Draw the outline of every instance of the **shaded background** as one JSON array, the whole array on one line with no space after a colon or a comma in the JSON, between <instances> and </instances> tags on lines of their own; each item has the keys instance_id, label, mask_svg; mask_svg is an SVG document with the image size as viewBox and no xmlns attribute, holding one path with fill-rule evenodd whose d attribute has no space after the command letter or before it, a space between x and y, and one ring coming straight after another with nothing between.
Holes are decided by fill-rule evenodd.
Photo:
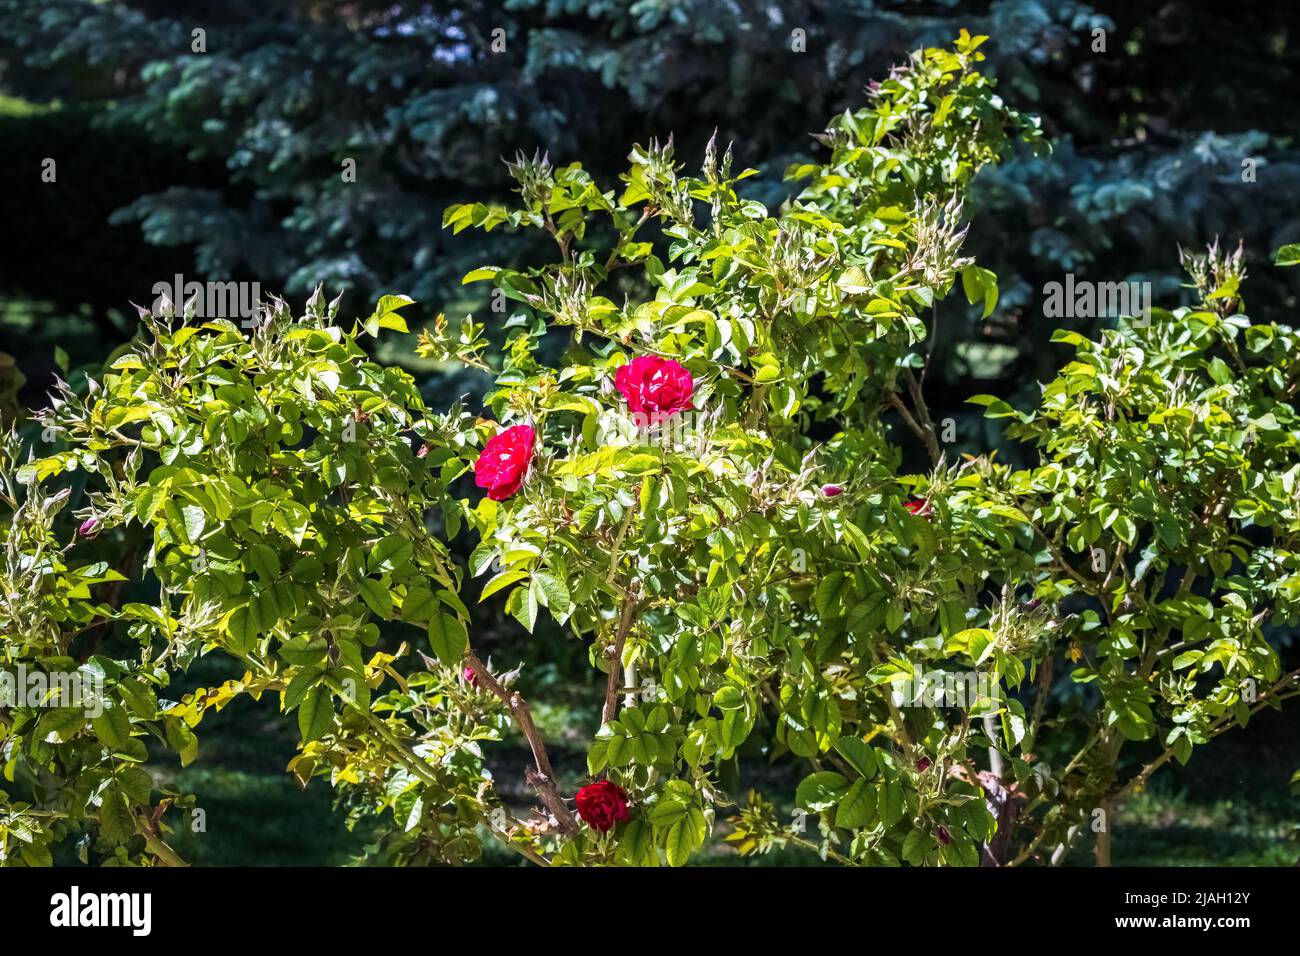
<instances>
[{"instance_id":1,"label":"shaded background","mask_svg":"<svg viewBox=\"0 0 1300 956\"><path fill-rule=\"evenodd\" d=\"M1039 116L1055 150L1050 160L1020 157L979 177L972 197L969 250L1000 276L1001 298L993 318L981 324L952 298L945 303L927 395L939 418L956 418L961 448L985 451L999 439L963 398L986 391L1028 403L1062 357L1042 314L1041 287L1070 273L1096 281L1151 280L1161 306L1185 301L1176 254L1215 239L1247 246L1247 311L1284 322L1294 311L1300 276L1270 266L1272 249L1300 239L1300 111L1300 11L1285 3L1220 0L1153 2L826 0L509 0L503 3L425 3L318 0L0 0L0 155L8 247L0 258L0 417L19 418L40 403L65 351L69 367L98 363L135 332L133 301L148 304L154 282L245 280L299 303L318 284L345 294L343 315L365 314L378 294L403 291L420 301L415 321L487 310L482 283L463 289L458 279L474 266L520 264L547 253L535 238L441 230L442 209L450 203L507 196L506 156L542 148L559 164L579 160L612 189L632 143L674 134L680 158L694 166L712 132L765 175L746 182L753 197L774 205L788 195L783 169L815 154L811 137L833 113L862 103L864 85L921 45L947 43L962 27L994 38L984 47L1004 98ZM1116 862L1295 862L1300 811L1286 784L1300 757L1295 717L1268 715L1207 749L1132 805L1118 824ZM209 808L209 834L183 846L197 862L344 862L366 842L365 828L349 833L323 786L303 799L282 771L294 741L270 709L239 705L208 730L201 759L173 781L198 791ZM584 647L551 632L527 643L500 624L501 659L527 658L526 680L557 702L541 716L576 776L595 717ZM483 379L419 363L408 339L392 339L379 357L412 369L432 404L483 391ZM203 662L192 679L202 684L225 676ZM40 181L44 159L56 160L57 182ZM356 182L344 182L343 162L355 161Z\"/></svg>"}]
</instances>

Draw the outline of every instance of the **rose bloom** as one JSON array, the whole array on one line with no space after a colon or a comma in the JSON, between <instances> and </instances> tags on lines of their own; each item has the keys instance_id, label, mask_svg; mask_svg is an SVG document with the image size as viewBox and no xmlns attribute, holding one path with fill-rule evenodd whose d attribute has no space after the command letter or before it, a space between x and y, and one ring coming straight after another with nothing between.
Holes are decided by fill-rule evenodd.
<instances>
[{"instance_id":1,"label":"rose bloom","mask_svg":"<svg viewBox=\"0 0 1300 956\"><path fill-rule=\"evenodd\" d=\"M615 386L625 399L633 415L646 416L649 424L657 424L674 413L690 409L692 405L693 379L689 371L676 361L653 356L641 356L618 368L615 374Z\"/></svg>"},{"instance_id":2,"label":"rose bloom","mask_svg":"<svg viewBox=\"0 0 1300 956\"><path fill-rule=\"evenodd\" d=\"M526 425L517 425L505 429L488 440L475 464L475 481L477 486L487 490L487 498L498 501L506 499L519 489L527 473L533 457L536 434L534 427Z\"/></svg>"},{"instance_id":3,"label":"rose bloom","mask_svg":"<svg viewBox=\"0 0 1300 956\"><path fill-rule=\"evenodd\" d=\"M932 513L929 501L925 499L912 499L904 504L904 508L910 513L918 517L929 518Z\"/></svg>"},{"instance_id":4,"label":"rose bloom","mask_svg":"<svg viewBox=\"0 0 1300 956\"><path fill-rule=\"evenodd\" d=\"M617 823L629 819L627 793L616 784L607 780L603 780L580 788L575 797L579 817L594 829L603 832L611 830Z\"/></svg>"}]
</instances>

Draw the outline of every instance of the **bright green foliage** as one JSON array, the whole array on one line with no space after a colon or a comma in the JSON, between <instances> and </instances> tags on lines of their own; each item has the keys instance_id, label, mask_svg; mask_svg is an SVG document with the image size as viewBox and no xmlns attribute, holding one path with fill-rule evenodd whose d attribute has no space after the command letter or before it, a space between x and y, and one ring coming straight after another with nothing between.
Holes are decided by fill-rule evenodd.
<instances>
[{"instance_id":1,"label":"bright green foliage","mask_svg":"<svg viewBox=\"0 0 1300 956\"><path fill-rule=\"evenodd\" d=\"M65 392L47 417L67 449L27 464L9 496L30 514L51 486L88 471L95 479L87 510L108 528L144 529L158 604L81 608L62 592L58 566L42 572L37 649L19 644L20 617L0 617L13 659L65 656L86 614L127 618L142 654L117 666L129 680L159 684L197 653L224 652L246 662L241 682L131 716L107 736L83 724L64 735L111 769L131 766L111 737L157 732L190 757L192 728L233 694L276 691L304 740L294 772L327 775L354 805L385 815L389 861L471 860L488 831L536 863L683 864L729 816L728 838L745 854L796 844L838 862L871 865L1012 863L1064 846L1163 763L1296 692L1260 629L1297 611L1295 335L1281 326L1252 326L1238 311L1240 262L1217 254L1190 264L1204 303L1108 332L1099 345L1068 335L1078 353L1031 414L979 397L1041 461L1023 471L983 458L946 462L922 392L934 305L958 285L987 311L997 299L996 277L962 256L962 198L973 175L1038 129L1001 102L977 67L981 38L962 34L953 50L925 50L878 87L869 107L837 117L823 136L829 160L790 170L806 187L778 212L738 196L730 154L709 147L699 177L681 177L670 144L635 148L621 194L594 182L581 168L522 158L512 166L521 202L450 207L447 226L542 230L556 241L558 261L530 270L479 268L464 281L490 281L520 307L496 356L472 321L421 336L423 355L493 370L497 386L485 399L499 425L531 424L539 438L527 481L504 501L460 497L491 422L426 410L408 375L368 361L357 338L403 325L396 296L348 333L316 296L300 320L276 302L249 335L227 322L145 321L147 335L81 398ZM512 677L484 668L464 602L491 599L532 631L543 612L589 643L592 666L609 675L602 727L593 729L587 770L626 789L631 817L605 834L575 820ZM645 354L680 361L694 376L693 410L647 433L632 421L612 385L617 368ZM500 738L511 720L530 741L537 765L527 774L547 812L517 820L499 803L479 745ZM83 803L102 840L159 857L143 791L118 804ZM740 766L754 758L807 764L785 820L765 797L729 792ZM897 694L919 668L993 691L956 708ZM901 452L881 415L894 409L934 460L929 474L899 475ZM1131 781L1115 778L1125 741L1153 739L1168 749ZM17 723L7 745L23 766L68 767ZM380 621L432 654L375 651ZM444 547L463 527L476 543L465 575ZM537 348L549 330L570 336L560 364L547 367ZM1054 675L1068 671L1081 693L1051 693ZM40 543L11 530L6 545L24 555Z\"/></svg>"}]
</instances>

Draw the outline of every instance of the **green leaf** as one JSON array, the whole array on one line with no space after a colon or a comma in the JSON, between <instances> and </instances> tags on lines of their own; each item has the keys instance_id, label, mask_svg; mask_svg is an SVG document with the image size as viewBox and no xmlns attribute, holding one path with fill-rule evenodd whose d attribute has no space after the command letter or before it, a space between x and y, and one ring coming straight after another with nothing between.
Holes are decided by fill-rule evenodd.
<instances>
[{"instance_id":1,"label":"green leaf","mask_svg":"<svg viewBox=\"0 0 1300 956\"><path fill-rule=\"evenodd\" d=\"M707 826L702 812L697 807L691 807L685 815L669 827L665 845L667 860L670 866L676 867L685 865L691 855L704 841L707 836Z\"/></svg>"},{"instance_id":2,"label":"green leaf","mask_svg":"<svg viewBox=\"0 0 1300 956\"><path fill-rule=\"evenodd\" d=\"M260 630L260 618L254 606L246 605L236 609L231 615L227 623L227 632L231 639L231 649L235 654L244 655L251 653L255 646Z\"/></svg>"},{"instance_id":3,"label":"green leaf","mask_svg":"<svg viewBox=\"0 0 1300 956\"><path fill-rule=\"evenodd\" d=\"M116 782L123 793L129 800L139 804L149 804L153 787L153 781L149 772L141 766L131 765L123 768L115 777Z\"/></svg>"},{"instance_id":4,"label":"green leaf","mask_svg":"<svg viewBox=\"0 0 1300 956\"><path fill-rule=\"evenodd\" d=\"M428 620L438 607L439 603L430 589L420 584L410 587L403 602L401 615L403 620L412 623L417 623Z\"/></svg>"},{"instance_id":5,"label":"green leaf","mask_svg":"<svg viewBox=\"0 0 1300 956\"><path fill-rule=\"evenodd\" d=\"M961 276L963 289L969 303L974 304L982 301L983 305L982 318L987 318L992 312L998 300L998 292L997 277L992 271L972 264L963 269Z\"/></svg>"},{"instance_id":6,"label":"green leaf","mask_svg":"<svg viewBox=\"0 0 1300 956\"><path fill-rule=\"evenodd\" d=\"M877 805L880 818L887 828L896 824L902 819L905 809L905 795L901 785L887 782L880 786L877 797Z\"/></svg>"},{"instance_id":7,"label":"green leaf","mask_svg":"<svg viewBox=\"0 0 1300 956\"><path fill-rule=\"evenodd\" d=\"M1286 244L1277 250L1275 254L1274 265L1286 267L1300 265L1300 244Z\"/></svg>"},{"instance_id":8,"label":"green leaf","mask_svg":"<svg viewBox=\"0 0 1300 956\"><path fill-rule=\"evenodd\" d=\"M92 726L97 738L112 749L116 750L127 746L131 737L131 724L129 716L124 708L115 704L110 704L100 715L92 718Z\"/></svg>"},{"instance_id":9,"label":"green leaf","mask_svg":"<svg viewBox=\"0 0 1300 956\"><path fill-rule=\"evenodd\" d=\"M80 708L59 706L48 710L39 719L35 736L39 740L52 743L66 742L85 727L84 713Z\"/></svg>"},{"instance_id":10,"label":"green leaf","mask_svg":"<svg viewBox=\"0 0 1300 956\"><path fill-rule=\"evenodd\" d=\"M848 736L842 736L835 743L835 750L851 764L864 778L869 779L876 775L878 768L874 752L871 746L859 738Z\"/></svg>"},{"instance_id":11,"label":"green leaf","mask_svg":"<svg viewBox=\"0 0 1300 956\"><path fill-rule=\"evenodd\" d=\"M135 818L128 805L127 799L118 786L110 785L103 793L99 810L99 817L101 834L112 843L120 845L126 843L136 835L137 826Z\"/></svg>"},{"instance_id":12,"label":"green leaf","mask_svg":"<svg viewBox=\"0 0 1300 956\"><path fill-rule=\"evenodd\" d=\"M658 866L659 862L652 836L652 828L640 817L630 820L625 826L619 838L619 854L622 862L629 866L648 867Z\"/></svg>"},{"instance_id":13,"label":"green leaf","mask_svg":"<svg viewBox=\"0 0 1300 956\"><path fill-rule=\"evenodd\" d=\"M904 840L902 855L905 860L915 865L920 863L928 852L933 849L935 843L934 839L927 831L920 829L912 829Z\"/></svg>"},{"instance_id":14,"label":"green leaf","mask_svg":"<svg viewBox=\"0 0 1300 956\"><path fill-rule=\"evenodd\" d=\"M304 743L320 738L330 731L333 726L335 717L331 692L324 683L317 682L306 691L298 708L298 726Z\"/></svg>"},{"instance_id":15,"label":"green leaf","mask_svg":"<svg viewBox=\"0 0 1300 956\"><path fill-rule=\"evenodd\" d=\"M278 554L274 549L263 543L256 543L248 550L244 563L247 568L255 573L263 582L268 583L275 581L280 574L281 566Z\"/></svg>"},{"instance_id":16,"label":"green leaf","mask_svg":"<svg viewBox=\"0 0 1300 956\"><path fill-rule=\"evenodd\" d=\"M321 667L311 666L300 668L283 690L281 696L281 708L286 712L291 711L300 705L309 690L319 683L322 675Z\"/></svg>"},{"instance_id":17,"label":"green leaf","mask_svg":"<svg viewBox=\"0 0 1300 956\"><path fill-rule=\"evenodd\" d=\"M849 782L843 775L832 771L820 771L809 775L799 785L796 792L796 805L810 811L816 812L828 809L835 805L849 787Z\"/></svg>"},{"instance_id":18,"label":"green leaf","mask_svg":"<svg viewBox=\"0 0 1300 956\"><path fill-rule=\"evenodd\" d=\"M525 628L529 633L533 631L537 617L539 604L535 590L530 586L518 588L512 592L507 604L513 615Z\"/></svg>"},{"instance_id":19,"label":"green leaf","mask_svg":"<svg viewBox=\"0 0 1300 956\"><path fill-rule=\"evenodd\" d=\"M538 590L541 603L548 608L559 618L567 613L571 606L570 592L564 582L548 572L539 571L534 574L532 579Z\"/></svg>"},{"instance_id":20,"label":"green leaf","mask_svg":"<svg viewBox=\"0 0 1300 956\"><path fill-rule=\"evenodd\" d=\"M865 779L859 779L852 784L847 792L838 803L835 816L835 826L850 829L866 826L875 814L875 791Z\"/></svg>"},{"instance_id":21,"label":"green leaf","mask_svg":"<svg viewBox=\"0 0 1300 956\"><path fill-rule=\"evenodd\" d=\"M479 598L480 603L509 585L528 577L528 572L518 569L501 571L487 582Z\"/></svg>"},{"instance_id":22,"label":"green leaf","mask_svg":"<svg viewBox=\"0 0 1300 956\"><path fill-rule=\"evenodd\" d=\"M843 573L836 571L826 576L820 583L816 591L814 600L817 612L823 619L835 616L840 610L838 598L845 579Z\"/></svg>"},{"instance_id":23,"label":"green leaf","mask_svg":"<svg viewBox=\"0 0 1300 956\"><path fill-rule=\"evenodd\" d=\"M468 648L468 640L467 629L462 621L446 613L440 611L430 617L428 628L430 646L440 662L449 666L457 664L464 656Z\"/></svg>"},{"instance_id":24,"label":"green leaf","mask_svg":"<svg viewBox=\"0 0 1300 956\"><path fill-rule=\"evenodd\" d=\"M412 543L404 537L393 534L385 537L376 543L370 554L369 565L371 573L392 572L409 561L413 553Z\"/></svg>"},{"instance_id":25,"label":"green leaf","mask_svg":"<svg viewBox=\"0 0 1300 956\"><path fill-rule=\"evenodd\" d=\"M178 718L167 719L164 725L164 734L169 745L180 756L182 767L188 766L195 758L198 752L198 740L191 728Z\"/></svg>"},{"instance_id":26,"label":"green leaf","mask_svg":"<svg viewBox=\"0 0 1300 956\"><path fill-rule=\"evenodd\" d=\"M387 586L383 582L370 578L362 578L358 583L359 592L365 604L376 614L385 619L391 616L393 608L392 599Z\"/></svg>"}]
</instances>

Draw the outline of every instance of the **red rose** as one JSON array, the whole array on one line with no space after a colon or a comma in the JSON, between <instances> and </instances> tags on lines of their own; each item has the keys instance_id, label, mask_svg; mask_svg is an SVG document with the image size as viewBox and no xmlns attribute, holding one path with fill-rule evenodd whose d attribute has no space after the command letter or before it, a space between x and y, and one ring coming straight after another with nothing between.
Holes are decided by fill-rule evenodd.
<instances>
[{"instance_id":1,"label":"red rose","mask_svg":"<svg viewBox=\"0 0 1300 956\"><path fill-rule=\"evenodd\" d=\"M477 675L474 669L467 665L463 670L462 675L465 681L472 686L478 687L479 683Z\"/></svg>"},{"instance_id":2,"label":"red rose","mask_svg":"<svg viewBox=\"0 0 1300 956\"><path fill-rule=\"evenodd\" d=\"M843 489L840 485L828 484L822 487L822 494L828 498L833 498L838 496L843 493Z\"/></svg>"},{"instance_id":3,"label":"red rose","mask_svg":"<svg viewBox=\"0 0 1300 956\"><path fill-rule=\"evenodd\" d=\"M580 788L576 795L577 811L582 820L596 830L603 832L610 830L619 822L628 820L628 807L627 794L622 788L610 781L604 780Z\"/></svg>"},{"instance_id":4,"label":"red rose","mask_svg":"<svg viewBox=\"0 0 1300 956\"><path fill-rule=\"evenodd\" d=\"M932 762L928 756L921 756L916 762L916 770L921 773L924 773L932 764Z\"/></svg>"},{"instance_id":5,"label":"red rose","mask_svg":"<svg viewBox=\"0 0 1300 956\"><path fill-rule=\"evenodd\" d=\"M903 504L904 508L910 513L918 517L929 518L932 513L929 501L925 499L913 499Z\"/></svg>"},{"instance_id":6,"label":"red rose","mask_svg":"<svg viewBox=\"0 0 1300 956\"><path fill-rule=\"evenodd\" d=\"M692 408L693 379L690 373L676 361L653 356L641 356L618 368L615 374L615 386L626 400L631 413L648 416L648 424L656 424L672 414Z\"/></svg>"},{"instance_id":7,"label":"red rose","mask_svg":"<svg viewBox=\"0 0 1300 956\"><path fill-rule=\"evenodd\" d=\"M478 487L486 489L488 498L498 501L506 499L519 489L527 473L533 457L536 434L533 427L526 425L517 425L505 429L489 439L475 465L475 480Z\"/></svg>"}]
</instances>

